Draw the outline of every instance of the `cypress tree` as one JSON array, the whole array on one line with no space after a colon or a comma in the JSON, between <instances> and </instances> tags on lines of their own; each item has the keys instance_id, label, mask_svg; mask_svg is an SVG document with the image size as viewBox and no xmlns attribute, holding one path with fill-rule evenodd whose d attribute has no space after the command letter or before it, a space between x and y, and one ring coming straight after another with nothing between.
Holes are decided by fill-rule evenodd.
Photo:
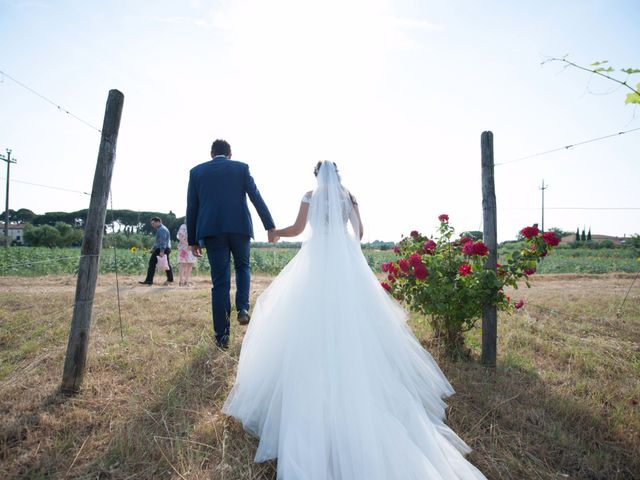
<instances>
[{"instance_id":1,"label":"cypress tree","mask_svg":"<svg viewBox=\"0 0 640 480\"><path fill-rule=\"evenodd\" d=\"M584 229L584 226L582 232L581 237L581 241L586 241L585 227Z\"/></svg>"},{"instance_id":2,"label":"cypress tree","mask_svg":"<svg viewBox=\"0 0 640 480\"><path fill-rule=\"evenodd\" d=\"M589 228L587 236L587 241L591 241L592 240L591 229L592 228Z\"/></svg>"},{"instance_id":3,"label":"cypress tree","mask_svg":"<svg viewBox=\"0 0 640 480\"><path fill-rule=\"evenodd\" d=\"M580 237L579 226L576 231L576 236L575 241L578 242L580 241Z\"/></svg>"}]
</instances>

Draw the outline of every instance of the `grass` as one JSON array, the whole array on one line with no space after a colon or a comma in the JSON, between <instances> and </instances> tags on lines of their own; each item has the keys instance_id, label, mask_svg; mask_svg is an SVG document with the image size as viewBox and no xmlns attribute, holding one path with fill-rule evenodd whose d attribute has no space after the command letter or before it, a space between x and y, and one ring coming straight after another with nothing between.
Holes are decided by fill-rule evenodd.
<instances>
[{"instance_id":1,"label":"grass","mask_svg":"<svg viewBox=\"0 0 640 480\"><path fill-rule=\"evenodd\" d=\"M233 381L244 328L234 323L231 348L227 353L214 348L211 333L209 280L196 276L192 288L137 286L138 277L120 277L123 341L121 337L114 275L102 275L99 280L95 303L87 372L80 395L61 396L59 389L76 279L68 275L33 278L2 277L0 285L0 478L14 479L63 478L86 479L176 479L275 480L275 463L253 464L256 442L235 422L219 412ZM458 393L448 400L448 424L474 449L469 459L491 479L631 479L640 477L640 313L640 283L634 285L620 317L617 310L634 277L622 274L589 276L552 275L533 277L533 288L510 292L513 298L525 297L525 311L499 317L498 368L487 370L476 361L480 351L480 329L469 332L467 339L475 359L469 362L449 362L431 342L427 325L421 318L411 317L412 328L438 361ZM255 275L252 287L253 298L263 290L272 277Z\"/></svg>"}]
</instances>

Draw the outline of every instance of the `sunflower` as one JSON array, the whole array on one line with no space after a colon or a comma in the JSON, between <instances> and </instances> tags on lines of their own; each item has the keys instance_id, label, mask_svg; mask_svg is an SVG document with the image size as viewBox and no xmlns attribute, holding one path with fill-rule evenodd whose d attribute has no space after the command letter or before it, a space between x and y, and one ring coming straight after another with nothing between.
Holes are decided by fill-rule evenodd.
<instances>
[{"instance_id":1,"label":"sunflower","mask_svg":"<svg viewBox=\"0 0 640 480\"><path fill-rule=\"evenodd\" d=\"M134 254L137 253L138 249L136 246L133 246L130 248L130 252Z\"/></svg>"}]
</instances>

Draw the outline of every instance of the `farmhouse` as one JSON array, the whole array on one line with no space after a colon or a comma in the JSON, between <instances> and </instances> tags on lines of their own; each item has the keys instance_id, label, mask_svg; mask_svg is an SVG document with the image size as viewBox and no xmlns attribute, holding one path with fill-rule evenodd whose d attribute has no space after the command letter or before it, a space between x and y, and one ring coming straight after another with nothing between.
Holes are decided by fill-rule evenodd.
<instances>
[{"instance_id":1,"label":"farmhouse","mask_svg":"<svg viewBox=\"0 0 640 480\"><path fill-rule=\"evenodd\" d=\"M23 245L23 238L24 224L11 224L10 222L8 229L8 235L10 239L10 244ZM5 230L5 224L0 222L0 235L4 236Z\"/></svg>"}]
</instances>

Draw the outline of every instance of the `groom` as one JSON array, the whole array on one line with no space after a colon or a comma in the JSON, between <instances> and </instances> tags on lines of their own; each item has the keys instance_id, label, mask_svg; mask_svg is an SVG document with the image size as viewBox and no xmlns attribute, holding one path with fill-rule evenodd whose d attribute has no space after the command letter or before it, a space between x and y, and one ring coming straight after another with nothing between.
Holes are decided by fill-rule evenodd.
<instances>
[{"instance_id":1,"label":"groom","mask_svg":"<svg viewBox=\"0 0 640 480\"><path fill-rule=\"evenodd\" d=\"M265 229L269 231L269 241L273 241L275 225L268 209L258 190L246 164L231 160L231 146L224 140L215 140L212 145L211 153L212 159L193 168L190 172L188 191L186 219L190 249L197 256L202 256L201 245L206 247L208 259L211 267L213 323L217 345L221 348L228 348L230 329L231 304L230 299L230 255L233 255L236 278L236 292L235 303L238 321L242 325L249 324L250 250L250 240L253 236L253 225L246 198L248 196L259 215Z\"/></svg>"}]
</instances>

